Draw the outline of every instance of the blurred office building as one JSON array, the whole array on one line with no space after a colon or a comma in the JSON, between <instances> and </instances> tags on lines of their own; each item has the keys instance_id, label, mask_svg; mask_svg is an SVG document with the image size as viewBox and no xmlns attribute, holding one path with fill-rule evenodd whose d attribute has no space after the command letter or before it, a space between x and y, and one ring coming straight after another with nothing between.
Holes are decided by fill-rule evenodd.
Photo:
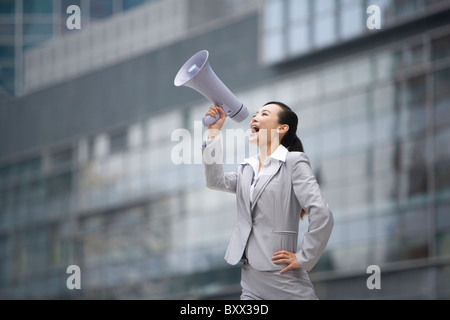
<instances>
[{"instance_id":1,"label":"blurred office building","mask_svg":"<svg viewBox=\"0 0 450 320\"><path fill-rule=\"evenodd\" d=\"M174 86L173 80L182 63L202 49L210 51L210 64L218 76L252 112L271 99L285 102L297 112L300 121L298 130L324 195L334 214L335 226L326 251L310 275L320 299L449 299L450 291L450 0L112 0L17 1L1 1L0 53L0 299L238 299L240 295L240 266L229 266L223 257L236 220L235 195L206 189L201 161L202 119L211 102L190 88ZM246 141L227 144L226 153L234 156L224 167L232 171L249 154L235 150ZM81 29L68 29L66 8L74 4L80 8ZM73 264L80 268L81 289L69 289L67 268ZM381 289L368 289L369 265L381 268ZM242 123L227 121L224 129L247 129L250 118ZM308 225L306 217L300 224L299 246ZM189 133L190 139L181 139L177 132ZM178 147L182 142L188 146L180 155Z\"/></svg>"}]
</instances>

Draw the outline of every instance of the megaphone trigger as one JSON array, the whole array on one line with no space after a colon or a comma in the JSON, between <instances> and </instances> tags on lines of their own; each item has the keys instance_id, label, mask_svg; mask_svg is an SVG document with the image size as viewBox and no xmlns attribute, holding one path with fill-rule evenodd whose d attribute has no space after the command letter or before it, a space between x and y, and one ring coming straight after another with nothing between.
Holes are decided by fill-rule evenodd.
<instances>
[{"instance_id":1,"label":"megaphone trigger","mask_svg":"<svg viewBox=\"0 0 450 320\"><path fill-rule=\"evenodd\" d=\"M178 72L175 78L174 83L175 86L187 86L197 91L216 105L221 107L224 111L225 115L237 122L241 122L247 118L249 114L247 109L222 82L216 75L208 63L209 52L206 50L202 50L190 58L181 68ZM216 117L206 116L203 120L203 125L208 126L216 122L220 118L220 114Z\"/></svg>"}]
</instances>

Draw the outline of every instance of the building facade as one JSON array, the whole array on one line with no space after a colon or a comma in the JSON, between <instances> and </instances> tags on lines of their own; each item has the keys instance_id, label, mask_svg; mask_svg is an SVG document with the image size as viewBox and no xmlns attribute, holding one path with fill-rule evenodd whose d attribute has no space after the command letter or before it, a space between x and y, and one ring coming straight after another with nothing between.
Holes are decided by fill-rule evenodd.
<instances>
[{"instance_id":1,"label":"building facade","mask_svg":"<svg viewBox=\"0 0 450 320\"><path fill-rule=\"evenodd\" d=\"M197 51L209 49L211 67L252 112L269 100L280 100L291 106L299 115L299 134L335 220L335 227L324 255L310 274L320 299L448 299L450 295L450 45L450 1L405 1L313 1L283 0L249 1L163 0L150 3L39 47L25 53L24 96L0 104L0 297L12 299L234 299L240 297L240 268L227 265L223 257L236 220L234 196L205 188L200 149L203 131L200 122L210 103L191 89L173 87L173 79L180 66ZM233 170L249 152L240 139L227 145L226 156L231 155L225 169ZM368 269L372 264L381 267L381 290L367 288ZM81 272L81 290L67 288L69 265L79 265ZM164 25L144 21L152 16L172 15L178 19L169 33ZM380 8L381 29L370 30L366 23L373 13L367 10L372 4ZM246 129L248 125L227 121L224 129ZM176 146L188 140L187 148L181 156ZM182 141L175 133L184 130L189 139ZM299 224L302 233L307 229L307 218ZM114 32L122 28L134 35Z\"/></svg>"},{"instance_id":2,"label":"building facade","mask_svg":"<svg viewBox=\"0 0 450 320\"><path fill-rule=\"evenodd\" d=\"M48 41L75 32L66 27L67 20L72 11L67 12L68 6L73 5L84 8L81 12L83 23L83 28L92 24L115 16L153 0L32 0L4 0L0 4L0 101L9 99L27 94L28 90L24 86L24 73L26 69L24 65L24 56L27 51Z\"/></svg>"}]
</instances>

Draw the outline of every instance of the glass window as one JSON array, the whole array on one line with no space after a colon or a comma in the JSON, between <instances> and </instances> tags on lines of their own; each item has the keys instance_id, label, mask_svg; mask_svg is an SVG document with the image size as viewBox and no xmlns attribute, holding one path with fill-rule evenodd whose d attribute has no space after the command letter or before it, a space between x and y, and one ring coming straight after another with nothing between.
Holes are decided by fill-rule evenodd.
<instances>
[{"instance_id":1,"label":"glass window","mask_svg":"<svg viewBox=\"0 0 450 320\"><path fill-rule=\"evenodd\" d=\"M425 76L418 76L420 77L413 78L406 81L405 85L399 85L398 90L400 107L398 129L401 136L405 137L415 133L418 134L422 134L426 127L426 118L425 114L426 106L426 80Z\"/></svg>"},{"instance_id":2,"label":"glass window","mask_svg":"<svg viewBox=\"0 0 450 320\"><path fill-rule=\"evenodd\" d=\"M364 29L364 19L363 4L359 1L348 1L342 5L340 15L339 21L340 27L340 35L342 39L346 40L356 36L362 33Z\"/></svg>"},{"instance_id":3,"label":"glass window","mask_svg":"<svg viewBox=\"0 0 450 320\"><path fill-rule=\"evenodd\" d=\"M303 78L300 82L298 86L298 96L305 100L309 99L313 99L320 95L321 94L319 82L319 77L315 75L317 74L307 75L304 79Z\"/></svg>"},{"instance_id":4,"label":"glass window","mask_svg":"<svg viewBox=\"0 0 450 320\"><path fill-rule=\"evenodd\" d=\"M344 149L344 145L345 141L343 135L343 130L342 126L334 126L323 130L322 135L322 143L321 147L324 155L327 154L335 154L342 151Z\"/></svg>"},{"instance_id":5,"label":"glass window","mask_svg":"<svg viewBox=\"0 0 450 320\"><path fill-rule=\"evenodd\" d=\"M325 69L323 75L323 81L324 91L327 95L331 94L335 94L344 89L348 84L345 79L346 77L346 73L344 69L344 65L339 64L335 66Z\"/></svg>"},{"instance_id":6,"label":"glass window","mask_svg":"<svg viewBox=\"0 0 450 320\"><path fill-rule=\"evenodd\" d=\"M32 159L23 160L18 162L15 166L17 168L16 172L17 176L15 177L19 178L23 178L24 179L29 178L39 173L40 173L41 167L41 159L39 158L30 158Z\"/></svg>"},{"instance_id":7,"label":"glass window","mask_svg":"<svg viewBox=\"0 0 450 320\"><path fill-rule=\"evenodd\" d=\"M269 62L267 63L279 61L283 58L285 54L284 49L284 39L283 35L282 30L275 30L270 32L266 32L264 39L264 61Z\"/></svg>"},{"instance_id":8,"label":"glass window","mask_svg":"<svg viewBox=\"0 0 450 320\"><path fill-rule=\"evenodd\" d=\"M309 0L289 0L288 5L289 18L291 22L295 22L303 20L303 21L309 17L310 11L309 13L310 5Z\"/></svg>"},{"instance_id":9,"label":"glass window","mask_svg":"<svg viewBox=\"0 0 450 320\"><path fill-rule=\"evenodd\" d=\"M284 22L284 0L266 0L264 10L264 26L265 30L270 30L282 27Z\"/></svg>"},{"instance_id":10,"label":"glass window","mask_svg":"<svg viewBox=\"0 0 450 320\"><path fill-rule=\"evenodd\" d=\"M286 54L284 29L286 17L285 8L285 0L266 0L264 6L263 27L264 27L262 55L263 59L266 63L271 63L279 61L284 58Z\"/></svg>"},{"instance_id":11,"label":"glass window","mask_svg":"<svg viewBox=\"0 0 450 320\"><path fill-rule=\"evenodd\" d=\"M436 126L442 125L450 123L450 89L449 91L450 83L450 68L435 72L434 77L434 121Z\"/></svg>"},{"instance_id":12,"label":"glass window","mask_svg":"<svg viewBox=\"0 0 450 320\"><path fill-rule=\"evenodd\" d=\"M409 196L414 196L424 194L428 191L427 184L428 177L427 173L427 169L424 165L419 167L411 168L408 173L408 188L407 192Z\"/></svg>"},{"instance_id":13,"label":"glass window","mask_svg":"<svg viewBox=\"0 0 450 320\"><path fill-rule=\"evenodd\" d=\"M139 147L142 145L143 139L143 134L142 127L140 123L136 123L129 127L128 142L129 146L133 148L135 147Z\"/></svg>"},{"instance_id":14,"label":"glass window","mask_svg":"<svg viewBox=\"0 0 450 320\"><path fill-rule=\"evenodd\" d=\"M369 144L373 138L373 135L369 131L370 126L368 122L363 120L353 121L344 127L345 135L346 147L351 148L349 149L367 148Z\"/></svg>"},{"instance_id":15,"label":"glass window","mask_svg":"<svg viewBox=\"0 0 450 320\"><path fill-rule=\"evenodd\" d=\"M345 107L347 107L343 104L342 100L332 98L324 103L322 106L321 115L322 125L327 125L335 123L339 123L344 119L345 113Z\"/></svg>"},{"instance_id":16,"label":"glass window","mask_svg":"<svg viewBox=\"0 0 450 320\"><path fill-rule=\"evenodd\" d=\"M321 167L321 177L322 181L326 184L329 182L334 182L332 181L340 182L343 177L343 164L344 160L340 157L336 158L330 158L332 157L323 159Z\"/></svg>"},{"instance_id":17,"label":"glass window","mask_svg":"<svg viewBox=\"0 0 450 320\"><path fill-rule=\"evenodd\" d=\"M51 153L51 162L54 167L57 167L69 165L73 162L74 151L72 147L67 147L67 148L56 150Z\"/></svg>"},{"instance_id":18,"label":"glass window","mask_svg":"<svg viewBox=\"0 0 450 320\"><path fill-rule=\"evenodd\" d=\"M123 151L125 151L127 147L127 133L125 130L117 132L111 134L110 137L110 153L115 153Z\"/></svg>"},{"instance_id":19,"label":"glass window","mask_svg":"<svg viewBox=\"0 0 450 320\"><path fill-rule=\"evenodd\" d=\"M407 208L403 214L401 219L402 221L402 232L408 233L423 232L428 229L428 213L426 207L419 206L418 209L415 204L413 208Z\"/></svg>"},{"instance_id":20,"label":"glass window","mask_svg":"<svg viewBox=\"0 0 450 320\"><path fill-rule=\"evenodd\" d=\"M140 5L144 3L149 0L122 0L123 5L122 3L123 9L124 11L129 9Z\"/></svg>"},{"instance_id":21,"label":"glass window","mask_svg":"<svg viewBox=\"0 0 450 320\"><path fill-rule=\"evenodd\" d=\"M301 132L305 132L311 129L311 130L317 127L320 123L320 116L321 110L320 106L310 106L312 107L303 108L299 111L297 111L297 114L299 118L299 123L298 127Z\"/></svg>"},{"instance_id":22,"label":"glass window","mask_svg":"<svg viewBox=\"0 0 450 320\"><path fill-rule=\"evenodd\" d=\"M91 18L95 18L99 19L107 17L111 15L113 10L113 1L109 0L90 0L90 14Z\"/></svg>"},{"instance_id":23,"label":"glass window","mask_svg":"<svg viewBox=\"0 0 450 320\"><path fill-rule=\"evenodd\" d=\"M333 11L326 11L322 12L314 17L314 33L313 42L317 50L318 49L330 45L334 41L336 37L335 19L335 15ZM327 2L332 2L328 0L324 0Z\"/></svg>"},{"instance_id":24,"label":"glass window","mask_svg":"<svg viewBox=\"0 0 450 320\"><path fill-rule=\"evenodd\" d=\"M146 154L147 158L144 158L144 166L150 169L155 172L158 168L162 167L171 166L175 166L171 160L171 153L173 146L169 144L151 148Z\"/></svg>"},{"instance_id":25,"label":"glass window","mask_svg":"<svg viewBox=\"0 0 450 320\"><path fill-rule=\"evenodd\" d=\"M366 179L362 179L359 181L353 180L355 181L346 185L342 193L343 195L343 201L345 204L345 208L347 208L347 213L356 215L354 216L359 216L367 211L367 207L369 202L371 189L371 183Z\"/></svg>"},{"instance_id":26,"label":"glass window","mask_svg":"<svg viewBox=\"0 0 450 320\"><path fill-rule=\"evenodd\" d=\"M427 155L426 150L426 138L423 136L416 138L412 138L401 141L400 148L401 153L399 159L400 165L402 169L406 170L411 169L417 167L424 167L426 164L426 159Z\"/></svg>"},{"instance_id":27,"label":"glass window","mask_svg":"<svg viewBox=\"0 0 450 320\"><path fill-rule=\"evenodd\" d=\"M450 35L446 35L446 36L436 39L432 41L432 59L435 60L446 58L450 58Z\"/></svg>"},{"instance_id":28,"label":"glass window","mask_svg":"<svg viewBox=\"0 0 450 320\"><path fill-rule=\"evenodd\" d=\"M446 256L450 255L450 233L448 230L447 232L439 233L436 238L437 242L437 254L440 256Z\"/></svg>"},{"instance_id":29,"label":"glass window","mask_svg":"<svg viewBox=\"0 0 450 320\"><path fill-rule=\"evenodd\" d=\"M183 123L183 114L182 110L174 110L174 111L162 113L154 116L147 120L147 138L151 143L156 142L164 141L165 142L169 141L173 131L182 127Z\"/></svg>"},{"instance_id":30,"label":"glass window","mask_svg":"<svg viewBox=\"0 0 450 320\"><path fill-rule=\"evenodd\" d=\"M377 238L381 238L390 236L394 236L397 233L399 225L399 216L396 214L384 214L376 217L375 220L374 230L375 234L374 234Z\"/></svg>"},{"instance_id":31,"label":"glass window","mask_svg":"<svg viewBox=\"0 0 450 320\"><path fill-rule=\"evenodd\" d=\"M397 130L396 120L396 116L394 110L387 110L384 114L378 115L373 118L374 126L373 138L376 144L388 144L395 139Z\"/></svg>"},{"instance_id":32,"label":"glass window","mask_svg":"<svg viewBox=\"0 0 450 320\"><path fill-rule=\"evenodd\" d=\"M413 45L408 48L405 59L407 64L412 66L423 62L425 58L424 48L423 44L419 44Z\"/></svg>"},{"instance_id":33,"label":"glass window","mask_svg":"<svg viewBox=\"0 0 450 320\"><path fill-rule=\"evenodd\" d=\"M73 177L72 172L68 172L53 176L47 179L47 185L49 196L50 197L55 197L69 195L72 190L72 183Z\"/></svg>"},{"instance_id":34,"label":"glass window","mask_svg":"<svg viewBox=\"0 0 450 320\"><path fill-rule=\"evenodd\" d=\"M10 179L11 165L10 165L5 164L0 166L0 185L5 184Z\"/></svg>"},{"instance_id":35,"label":"glass window","mask_svg":"<svg viewBox=\"0 0 450 320\"><path fill-rule=\"evenodd\" d=\"M350 62L348 66L349 80L351 81L351 85L355 87L362 86L370 84L373 80L373 75L371 61L370 57L359 57L354 59Z\"/></svg>"},{"instance_id":36,"label":"glass window","mask_svg":"<svg viewBox=\"0 0 450 320\"><path fill-rule=\"evenodd\" d=\"M48 36L43 38L44 40L52 35L53 35L53 25L50 21L50 23L43 23L39 22L41 23L24 23L23 28L24 35L26 36L30 35L31 36L39 36L37 35Z\"/></svg>"},{"instance_id":37,"label":"glass window","mask_svg":"<svg viewBox=\"0 0 450 320\"><path fill-rule=\"evenodd\" d=\"M315 0L313 1L314 5L314 11L316 14L321 13L324 11L328 11L334 9L335 5L335 0Z\"/></svg>"},{"instance_id":38,"label":"glass window","mask_svg":"<svg viewBox=\"0 0 450 320\"><path fill-rule=\"evenodd\" d=\"M400 47L392 52L392 58L393 64L392 62L392 67L394 71L398 71L400 69L405 67L405 64L403 51Z\"/></svg>"},{"instance_id":39,"label":"glass window","mask_svg":"<svg viewBox=\"0 0 450 320\"><path fill-rule=\"evenodd\" d=\"M84 234L82 239L83 243L82 247L84 260L87 267L106 265L107 245L109 244L104 240L108 238L103 230L96 230L96 232L91 232Z\"/></svg>"},{"instance_id":40,"label":"glass window","mask_svg":"<svg viewBox=\"0 0 450 320\"><path fill-rule=\"evenodd\" d=\"M393 56L391 52L380 52L382 53L376 55L374 58L375 68L377 80L380 81L391 78L391 77L393 70Z\"/></svg>"},{"instance_id":41,"label":"glass window","mask_svg":"<svg viewBox=\"0 0 450 320\"><path fill-rule=\"evenodd\" d=\"M12 45L0 45L0 56L2 57L2 61L6 64L13 66L14 64L15 47ZM12 25L0 24L0 36L10 36L8 35L14 34L14 25Z\"/></svg>"},{"instance_id":42,"label":"glass window","mask_svg":"<svg viewBox=\"0 0 450 320\"><path fill-rule=\"evenodd\" d=\"M436 226L438 230L446 230L450 229L450 213L449 215L450 209L450 203L436 204Z\"/></svg>"},{"instance_id":43,"label":"glass window","mask_svg":"<svg viewBox=\"0 0 450 320\"><path fill-rule=\"evenodd\" d=\"M15 77L15 72L13 67L5 67L7 66L3 67L0 73L0 84L5 90L11 94L15 93L15 85L14 81Z\"/></svg>"},{"instance_id":44,"label":"glass window","mask_svg":"<svg viewBox=\"0 0 450 320\"><path fill-rule=\"evenodd\" d=\"M118 154L110 157L105 161L104 165L106 173L105 175L106 181L108 184L108 195L110 200L115 202L123 200L124 197L126 197L125 190L125 178L124 180L125 172L125 158L122 154Z\"/></svg>"},{"instance_id":45,"label":"glass window","mask_svg":"<svg viewBox=\"0 0 450 320\"><path fill-rule=\"evenodd\" d=\"M386 176L393 175L395 172L394 159L395 161L395 149L393 145L387 145L373 149L373 167L374 175L379 177L380 176Z\"/></svg>"},{"instance_id":46,"label":"glass window","mask_svg":"<svg viewBox=\"0 0 450 320\"><path fill-rule=\"evenodd\" d=\"M345 177L346 181L350 183L355 183L366 180L369 176L368 165L368 161L369 161L367 152L363 151L365 152L352 153L345 155L342 160L344 164L343 167L344 172L346 172Z\"/></svg>"},{"instance_id":47,"label":"glass window","mask_svg":"<svg viewBox=\"0 0 450 320\"><path fill-rule=\"evenodd\" d=\"M437 191L440 192L450 189L450 170L449 166L450 158L450 127L446 127L441 129L436 132L434 145L435 151L435 157L436 161L434 167L434 172L435 186Z\"/></svg>"},{"instance_id":48,"label":"glass window","mask_svg":"<svg viewBox=\"0 0 450 320\"><path fill-rule=\"evenodd\" d=\"M51 0L42 0L38 1L23 1L23 12L29 14L27 13L34 14L51 14L53 11L53 1Z\"/></svg>"},{"instance_id":49,"label":"glass window","mask_svg":"<svg viewBox=\"0 0 450 320\"><path fill-rule=\"evenodd\" d=\"M349 219L351 220L345 222L346 225L347 223L347 240L350 241L357 241L357 242L368 239L369 238L373 235L373 229L371 226L371 221L368 219Z\"/></svg>"},{"instance_id":50,"label":"glass window","mask_svg":"<svg viewBox=\"0 0 450 320\"><path fill-rule=\"evenodd\" d=\"M435 136L434 146L435 148L435 159L438 160L450 160L450 126L446 127L444 127L436 131Z\"/></svg>"},{"instance_id":51,"label":"glass window","mask_svg":"<svg viewBox=\"0 0 450 320\"><path fill-rule=\"evenodd\" d=\"M385 262L399 261L401 258L399 251L402 244L398 238L394 236L394 237L383 238L374 245L373 249L377 257L376 261Z\"/></svg>"},{"instance_id":52,"label":"glass window","mask_svg":"<svg viewBox=\"0 0 450 320\"><path fill-rule=\"evenodd\" d=\"M372 104L376 114L390 113L393 112L395 104L395 89L390 84L386 86L376 87L373 91L373 99Z\"/></svg>"},{"instance_id":53,"label":"glass window","mask_svg":"<svg viewBox=\"0 0 450 320\"><path fill-rule=\"evenodd\" d=\"M307 52L311 48L309 32L310 32L309 23L307 22L300 22L289 25L289 54L294 55Z\"/></svg>"},{"instance_id":54,"label":"glass window","mask_svg":"<svg viewBox=\"0 0 450 320\"><path fill-rule=\"evenodd\" d=\"M437 299L448 299L448 294L450 287L450 266L443 265L445 266L438 267L437 281L437 288L438 290ZM450 234L447 234L447 242L444 255L449 255L450 253ZM444 0L428 0L428 2L432 1L433 2L437 2L442 1Z\"/></svg>"},{"instance_id":55,"label":"glass window","mask_svg":"<svg viewBox=\"0 0 450 320\"><path fill-rule=\"evenodd\" d=\"M42 180L38 181L35 181L31 183L29 193L29 198L30 204L34 204L38 203L43 202L45 195L45 185Z\"/></svg>"},{"instance_id":56,"label":"glass window","mask_svg":"<svg viewBox=\"0 0 450 320\"><path fill-rule=\"evenodd\" d=\"M428 256L428 247L427 236L425 232L419 233L415 232L411 235L407 235L401 239L402 245L400 248L401 258L406 260L409 259L415 259L424 258Z\"/></svg>"},{"instance_id":57,"label":"glass window","mask_svg":"<svg viewBox=\"0 0 450 320\"><path fill-rule=\"evenodd\" d=\"M395 16L405 16L409 15L413 13L418 9L419 5L419 0L395 0L394 2L393 0Z\"/></svg>"},{"instance_id":58,"label":"glass window","mask_svg":"<svg viewBox=\"0 0 450 320\"><path fill-rule=\"evenodd\" d=\"M210 211L211 209L215 207L216 203L215 203L217 192L212 193L205 189L201 188L199 189L193 189L186 193L186 206L185 208L191 217L198 215L202 215L206 212ZM207 195L213 195L212 196Z\"/></svg>"},{"instance_id":59,"label":"glass window","mask_svg":"<svg viewBox=\"0 0 450 320\"><path fill-rule=\"evenodd\" d=\"M406 85L406 103L409 108L417 108L424 109L426 101L426 76L420 76L407 80Z\"/></svg>"},{"instance_id":60,"label":"glass window","mask_svg":"<svg viewBox=\"0 0 450 320\"><path fill-rule=\"evenodd\" d=\"M15 12L15 0L2 0L0 3L0 12L3 14L11 14ZM30 2L32 1L28 1L26 2Z\"/></svg>"}]
</instances>

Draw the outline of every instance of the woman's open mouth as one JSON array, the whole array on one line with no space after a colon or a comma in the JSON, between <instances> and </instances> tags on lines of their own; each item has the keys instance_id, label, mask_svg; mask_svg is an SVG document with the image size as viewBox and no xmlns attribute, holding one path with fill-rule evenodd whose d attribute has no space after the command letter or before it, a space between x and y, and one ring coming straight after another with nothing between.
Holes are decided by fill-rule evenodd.
<instances>
[{"instance_id":1,"label":"woman's open mouth","mask_svg":"<svg viewBox=\"0 0 450 320\"><path fill-rule=\"evenodd\" d=\"M260 129L258 125L254 124L251 126L251 133L253 134L258 133Z\"/></svg>"}]
</instances>

